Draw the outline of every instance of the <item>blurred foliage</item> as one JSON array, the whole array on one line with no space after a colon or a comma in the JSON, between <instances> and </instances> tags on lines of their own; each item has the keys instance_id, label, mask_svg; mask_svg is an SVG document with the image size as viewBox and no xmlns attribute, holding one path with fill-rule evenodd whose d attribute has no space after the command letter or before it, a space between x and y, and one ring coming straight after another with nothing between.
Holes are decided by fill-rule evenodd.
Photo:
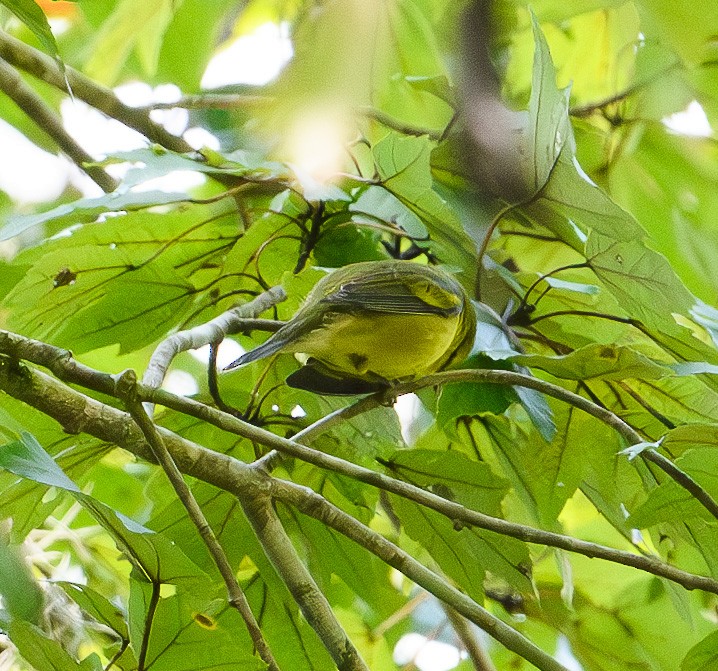
<instances>
[{"instance_id":1,"label":"blurred foliage","mask_svg":"<svg viewBox=\"0 0 718 671\"><path fill-rule=\"evenodd\" d=\"M54 56L103 85L174 83L186 98L190 124L217 136L220 148L180 154L156 145L95 157L106 169L125 168L118 192L79 198L73 185L54 202L29 205L0 194L0 327L72 350L83 362L109 372L146 366L153 348L171 332L198 325L280 283L290 296L272 315L287 320L325 268L395 256L445 264L486 307L470 366L528 370L608 408L660 448L711 495L718 498L718 311L718 147L710 129L718 126L718 3L614 0L495 0L485 13L485 35L466 34L464 3L418 0L303 2L299 0L79 0L75 3L1 0L4 30ZM162 472L90 437L65 435L53 421L0 392L0 520L0 576L4 576L0 628L16 646L0 653L2 669L137 669L140 647L152 669L262 669L236 612L226 606L222 581ZM627 445L607 427L563 403L509 390L466 384L418 395L411 418L384 407L347 421L316 441L314 447L422 487L487 514L664 559L686 570L718 578L718 523L665 474L619 453ZM396 543L551 653L565 647L586 671L694 671L718 668L717 600L634 570L465 527L415 503L294 460L285 460L277 474L310 488ZM379 558L313 519L281 506L278 512L299 552L373 671L398 669L390 650L409 631L440 639L449 625L420 618L413 593ZM282 669L330 669L332 662L259 545L235 499L203 483L193 483L194 492L228 555ZM267 368L252 366L220 379L222 397L265 427L288 436L348 402L288 388L283 381L299 364L284 355ZM290 37L294 56L275 79L261 85L238 84L203 92L200 81L210 59L268 22L280 24ZM164 410L157 421L196 442L248 462L264 449L185 416ZM521 198L497 197L503 166L484 184L472 165L488 163L478 135L510 136L501 158L525 181ZM481 116L478 134L466 88L482 78L498 79L501 114ZM2 97L0 118L44 150L56 148L29 116ZM211 404L203 366L184 355L174 365L195 378L198 399ZM529 669L529 663L490 640L484 643L497 668ZM68 92L53 89L28 68L27 81L57 113ZM496 72L466 73L471 49L486 50ZM204 181L188 190L172 181L178 171L193 171ZM46 616L54 598L74 613L57 622ZM256 333L235 336L246 349L265 337ZM694 125L675 126L689 108ZM11 171L15 157L4 155L3 168ZM53 38L39 6L57 29Z\"/></svg>"}]
</instances>

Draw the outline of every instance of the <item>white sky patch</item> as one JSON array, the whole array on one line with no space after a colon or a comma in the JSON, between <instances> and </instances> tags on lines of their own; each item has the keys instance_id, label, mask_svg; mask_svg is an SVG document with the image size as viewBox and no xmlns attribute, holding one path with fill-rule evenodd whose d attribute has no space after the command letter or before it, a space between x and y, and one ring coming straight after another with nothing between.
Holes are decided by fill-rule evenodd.
<instances>
[{"instance_id":1,"label":"white sky patch","mask_svg":"<svg viewBox=\"0 0 718 671\"><path fill-rule=\"evenodd\" d=\"M292 409L289 415L293 418L302 418L306 416L306 411L299 405L295 405Z\"/></svg>"},{"instance_id":2,"label":"white sky patch","mask_svg":"<svg viewBox=\"0 0 718 671\"><path fill-rule=\"evenodd\" d=\"M711 137L713 132L706 114L703 108L697 100L693 100L683 111L675 113L662 119L664 126L674 133L685 136L692 137Z\"/></svg>"},{"instance_id":3,"label":"white sky patch","mask_svg":"<svg viewBox=\"0 0 718 671\"><path fill-rule=\"evenodd\" d=\"M196 379L188 372L180 370L173 370L168 373L162 385L163 388L175 394L185 396L190 396L198 393L199 389Z\"/></svg>"},{"instance_id":4,"label":"white sky patch","mask_svg":"<svg viewBox=\"0 0 718 671\"><path fill-rule=\"evenodd\" d=\"M252 33L238 38L213 57L209 63L201 82L202 88L209 89L235 84L263 85L275 78L294 54L289 34L289 24L285 22L278 24L269 22L259 26Z\"/></svg>"},{"instance_id":5,"label":"white sky patch","mask_svg":"<svg viewBox=\"0 0 718 671\"><path fill-rule=\"evenodd\" d=\"M418 633L410 633L403 636L398 642L394 649L393 658L398 665L406 665L412 663L421 671L449 671L459 665L462 658L461 652L455 647L444 642L431 640Z\"/></svg>"},{"instance_id":6,"label":"white sky patch","mask_svg":"<svg viewBox=\"0 0 718 671\"><path fill-rule=\"evenodd\" d=\"M191 127L186 130L184 134L184 138L190 145L196 149L201 149L203 146L216 151L220 150L220 143L218 139L208 131L206 129L198 127Z\"/></svg>"},{"instance_id":7,"label":"white sky patch","mask_svg":"<svg viewBox=\"0 0 718 671\"><path fill-rule=\"evenodd\" d=\"M398 397L395 402L393 407L398 417L402 436L407 445L411 446L415 444L418 439L433 421L433 416L426 409L419 398L416 394L410 393Z\"/></svg>"},{"instance_id":8,"label":"white sky patch","mask_svg":"<svg viewBox=\"0 0 718 671\"><path fill-rule=\"evenodd\" d=\"M132 189L133 192L144 192L156 190L172 193L179 192L185 192L204 183L206 180L205 176L200 173L192 171L173 171L163 176L141 183Z\"/></svg>"},{"instance_id":9,"label":"white sky patch","mask_svg":"<svg viewBox=\"0 0 718 671\"><path fill-rule=\"evenodd\" d=\"M147 140L139 133L112 119L80 101L65 99L61 105L61 111L66 129L90 155L100 157L147 146ZM179 136L186 132L186 139L195 148L206 146L215 150L219 149L219 140L203 128L187 128L189 117L187 110L176 108L168 110L155 110L150 113L151 118L172 133ZM122 102L133 107L140 107L159 102L164 103L176 102L181 96L180 88L172 84L160 85L154 88L143 82L132 82L116 88L115 93ZM201 184L206 180L202 174L190 171L177 171L137 186L134 191L158 190L171 192L186 191ZM87 196L96 196L100 194L99 188L86 177L75 174L70 180ZM107 172L117 178L122 178L129 168L129 164L107 165Z\"/></svg>"},{"instance_id":10,"label":"white sky patch","mask_svg":"<svg viewBox=\"0 0 718 671\"><path fill-rule=\"evenodd\" d=\"M570 671L583 671L583 667L576 659L572 653L570 647L568 640L565 636L562 635L558 637L555 659L566 667Z\"/></svg>"},{"instance_id":11,"label":"white sky patch","mask_svg":"<svg viewBox=\"0 0 718 671\"><path fill-rule=\"evenodd\" d=\"M0 188L22 209L22 205L51 201L60 196L70 182L87 197L99 197L102 192L94 182L64 157L45 152L4 121L0 120L0 141L4 160L0 160ZM243 83L261 85L275 78L293 55L288 23L277 24L269 22L260 26L251 34L238 38L210 61L202 82L203 87L211 88L229 84ZM100 159L113 153L147 146L146 138L118 121L111 119L79 100L67 98L61 102L60 110L65 128L91 156ZM207 147L218 150L219 142L210 132L200 128L187 129L189 114L184 108L151 111L151 118L174 134L181 135L186 132L186 140L195 148ZM171 103L180 99L181 91L173 84L160 85L153 88L144 82L132 82L115 88L119 100L130 106L145 106L155 102ZM173 173L160 180L154 180L148 188L171 191L186 190L202 183L203 178L195 173ZM121 179L128 168L127 164L106 167L108 174Z\"/></svg>"},{"instance_id":12,"label":"white sky patch","mask_svg":"<svg viewBox=\"0 0 718 671\"><path fill-rule=\"evenodd\" d=\"M4 160L0 160L0 190L4 191L18 204L43 202L53 200L60 196L67 184L69 177L69 165L64 159L43 150L29 140L19 131L4 121L0 120L0 144Z\"/></svg>"},{"instance_id":13,"label":"white sky patch","mask_svg":"<svg viewBox=\"0 0 718 671\"><path fill-rule=\"evenodd\" d=\"M217 354L217 367L221 370L247 351L234 340L227 338L220 345ZM205 345L203 347L189 351L190 355L205 365L209 360L210 345Z\"/></svg>"}]
</instances>

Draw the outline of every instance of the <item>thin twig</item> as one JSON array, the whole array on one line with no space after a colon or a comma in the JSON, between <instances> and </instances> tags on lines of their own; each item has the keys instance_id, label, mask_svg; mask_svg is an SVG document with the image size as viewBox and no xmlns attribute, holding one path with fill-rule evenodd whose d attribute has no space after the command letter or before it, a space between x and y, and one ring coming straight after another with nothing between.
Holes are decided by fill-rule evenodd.
<instances>
[{"instance_id":1,"label":"thin twig","mask_svg":"<svg viewBox=\"0 0 718 671\"><path fill-rule=\"evenodd\" d=\"M172 109L176 108L189 109L252 109L264 107L275 103L275 98L270 96L246 94L215 94L185 95L175 102L159 103L154 103L145 107L147 111L159 109ZM359 114L377 121L383 125L405 135L416 136L428 136L431 140L438 141L445 137L446 131L440 131L436 129L415 126L403 122L376 108L369 106L361 106L356 110ZM447 127L452 127L455 120L455 114Z\"/></svg>"},{"instance_id":2,"label":"thin twig","mask_svg":"<svg viewBox=\"0 0 718 671\"><path fill-rule=\"evenodd\" d=\"M348 406L336 410L323 417L295 434L291 440L304 445L310 445L316 437L325 433L334 426L377 407L376 397L368 396ZM275 448L252 464L253 467L268 472L276 468L283 458L282 453Z\"/></svg>"},{"instance_id":3,"label":"thin twig","mask_svg":"<svg viewBox=\"0 0 718 671\"><path fill-rule=\"evenodd\" d=\"M676 59L675 61L667 66L662 70L645 80L634 83L625 89L603 99L595 102L580 106L575 106L569 109L569 115L576 117L586 117L590 116L597 111L601 111L606 107L621 102L640 90L651 84L669 73L674 69L683 65L680 59Z\"/></svg>"},{"instance_id":4,"label":"thin twig","mask_svg":"<svg viewBox=\"0 0 718 671\"><path fill-rule=\"evenodd\" d=\"M430 140L439 141L444 137L445 131L422 127L418 127L403 122L397 119L377 108L367 106L363 106L358 109L359 113L380 123L384 126L405 135L418 137L427 136ZM452 118L451 123L455 120Z\"/></svg>"},{"instance_id":5,"label":"thin twig","mask_svg":"<svg viewBox=\"0 0 718 671\"><path fill-rule=\"evenodd\" d=\"M474 665L475 671L497 671L493 662L480 641L476 631L471 628L471 624L459 613L451 607L444 604L443 608L454 631L464 646L470 659Z\"/></svg>"},{"instance_id":6,"label":"thin twig","mask_svg":"<svg viewBox=\"0 0 718 671\"><path fill-rule=\"evenodd\" d=\"M167 371L173 359L181 352L191 349L196 349L208 344L220 342L226 335L243 331L253 327L271 331L281 327L282 322L274 320L255 320L258 315L287 298L282 286L276 286L261 294L251 301L231 309L209 321L193 328L178 332L169 336L155 348L143 376L143 384L155 387L161 386Z\"/></svg>"},{"instance_id":7,"label":"thin twig","mask_svg":"<svg viewBox=\"0 0 718 671\"><path fill-rule=\"evenodd\" d=\"M171 484L210 553L227 588L230 605L237 610L244 621L257 652L270 671L280 670L267 643L229 561L215 534L167 448L162 437L137 398L136 394L137 380L134 371L126 371L117 377L117 396L123 400L131 416L142 432L157 461L165 472Z\"/></svg>"},{"instance_id":8,"label":"thin twig","mask_svg":"<svg viewBox=\"0 0 718 671\"><path fill-rule=\"evenodd\" d=\"M481 291L480 278L483 265L483 259L487 251L490 240L495 230L503 217L518 205L509 203L503 206L494 216L487 229L477 254L477 271L475 293L475 298L481 301Z\"/></svg>"},{"instance_id":9,"label":"thin twig","mask_svg":"<svg viewBox=\"0 0 718 671\"><path fill-rule=\"evenodd\" d=\"M146 111L177 109L194 109L198 110L211 109L240 109L261 107L273 104L275 99L271 96L247 94L224 94L209 93L196 95L188 94L184 95L175 102L155 102L145 107Z\"/></svg>"},{"instance_id":10,"label":"thin twig","mask_svg":"<svg viewBox=\"0 0 718 671\"><path fill-rule=\"evenodd\" d=\"M520 386L532 389L553 397L577 408L598 419L613 429L626 440L629 446L636 445L644 441L642 436L623 420L609 410L581 396L561 387L528 375L508 371L489 370L481 372L480 379L485 382ZM714 518L718 519L718 502L697 482L672 462L651 448L640 453L642 458L655 464L700 502L703 506ZM422 378L414 383L399 385L391 391L397 395L412 392L419 388L463 381L476 381L474 374L480 371L447 371Z\"/></svg>"},{"instance_id":11,"label":"thin twig","mask_svg":"<svg viewBox=\"0 0 718 671\"><path fill-rule=\"evenodd\" d=\"M114 191L118 185L117 181L100 167L94 164L96 160L87 153L65 129L60 118L31 87L27 85L23 79L13 67L0 58L0 90L4 93L42 130L55 141L62 151L104 191L108 193Z\"/></svg>"}]
</instances>

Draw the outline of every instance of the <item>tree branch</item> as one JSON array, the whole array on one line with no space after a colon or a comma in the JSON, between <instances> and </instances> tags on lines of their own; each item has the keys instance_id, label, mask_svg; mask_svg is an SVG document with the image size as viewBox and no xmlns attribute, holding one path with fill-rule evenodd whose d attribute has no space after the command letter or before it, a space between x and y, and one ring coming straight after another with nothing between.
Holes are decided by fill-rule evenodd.
<instances>
[{"instance_id":1,"label":"tree branch","mask_svg":"<svg viewBox=\"0 0 718 671\"><path fill-rule=\"evenodd\" d=\"M499 384L520 386L533 389L571 405L598 419L613 429L626 440L629 446L636 445L643 442L643 437L627 423L611 411L587 399L564 388L528 375L502 370L467 370L463 371L447 371L431 375L416 381L396 386L390 390L396 396L428 386L437 386L448 383L477 381ZM702 486L668 459L654 450L643 450L640 454L641 458L655 464L678 484L689 492L714 518L718 519L718 504Z\"/></svg>"},{"instance_id":2,"label":"tree branch","mask_svg":"<svg viewBox=\"0 0 718 671\"><path fill-rule=\"evenodd\" d=\"M222 429L242 436L325 469L334 471L416 502L459 522L535 544L559 548L593 558L599 558L632 567L670 580L690 590L697 589L718 594L718 581L681 570L652 556L643 556L492 517L465 507L417 487L280 437L195 401L160 390L147 389L140 386L138 390L142 400L160 403L175 410L204 420ZM150 461L154 461L140 431L133 432L127 428L127 415L71 389L45 374L19 366L15 361L0 358L0 389L55 419L70 433L84 432L120 446ZM113 377L75 362L64 350L0 330L0 350L16 359L23 358L50 368L58 377L110 395L114 393ZM200 448L168 431L159 428L181 472L235 493L242 490L236 474L240 468L256 469L221 454ZM520 378L526 377L505 371L455 371L434 376L438 377L460 373L503 373Z\"/></svg>"},{"instance_id":3,"label":"tree branch","mask_svg":"<svg viewBox=\"0 0 718 671\"><path fill-rule=\"evenodd\" d=\"M27 85L17 71L0 57L0 90L6 94L35 124L54 140L63 152L103 190L108 193L114 191L118 184L104 169L93 164L95 159L86 152L65 129L57 115L31 87Z\"/></svg>"},{"instance_id":4,"label":"tree branch","mask_svg":"<svg viewBox=\"0 0 718 671\"><path fill-rule=\"evenodd\" d=\"M472 629L469 622L459 613L449 606L444 605L444 610L450 623L455 633L466 649L468 655L473 664L476 671L497 671L493 662L478 638L476 630Z\"/></svg>"},{"instance_id":5,"label":"tree branch","mask_svg":"<svg viewBox=\"0 0 718 671\"><path fill-rule=\"evenodd\" d=\"M148 112L142 109L130 107L121 102L111 90L97 83L71 67L67 66L63 70L54 59L0 30L0 57L15 67L28 73L63 91L72 95L109 116L118 120L142 134L150 140L171 150L181 153L193 152L193 147L183 139L168 132L160 125L151 120Z\"/></svg>"},{"instance_id":6,"label":"tree branch","mask_svg":"<svg viewBox=\"0 0 718 671\"><path fill-rule=\"evenodd\" d=\"M305 614L326 645L335 646L330 651L341 670L365 669L361 660L353 655L351 645L340 633L335 622L327 621L323 595L313 590L315 583L296 556L293 545L289 556L286 544L290 542L271 506L271 498L282 490L274 491L276 480L229 456L209 450L158 426L157 430L180 471L204 481L237 496L265 550L303 610L312 608L312 615ZM39 371L30 370L0 355L0 389L59 421L65 430L72 433L83 432L119 446L151 462L157 462L142 432L128 414L90 398ZM487 624L489 635L496 636L493 621L484 617L484 609L424 567L427 574L417 573L417 580L440 599L458 593L465 614L478 625ZM385 550L394 546L382 544L383 537L355 520L349 531L359 543L364 533ZM522 642L535 647L520 634L511 630L498 633L514 648L522 649ZM293 497L294 502L309 504L308 511L324 499L314 492L311 500L303 493L300 500ZM328 503L324 502L321 514L337 519ZM539 664L539 668L548 671L564 671L563 667ZM338 530L346 534L344 523ZM367 549L375 552L374 545L370 544ZM304 488L292 484L302 493Z\"/></svg>"},{"instance_id":7,"label":"tree branch","mask_svg":"<svg viewBox=\"0 0 718 671\"><path fill-rule=\"evenodd\" d=\"M540 669L548 671L566 671L565 667L548 655L529 640L478 604L458 589L416 560L403 550L327 501L313 490L285 481L271 479L271 496L290 504L306 514L320 521L351 539L377 556L476 624L507 648L530 662Z\"/></svg>"},{"instance_id":8,"label":"tree branch","mask_svg":"<svg viewBox=\"0 0 718 671\"><path fill-rule=\"evenodd\" d=\"M279 574L295 597L310 623L321 628L317 632L325 643L337 646L330 651L342 671L366 671L366 667L353 652L353 647L346 637L340 642L339 626L333 614L318 606L326 598L313 590L313 581L305 569L293 563L285 564L286 556L277 553L273 545L284 532L273 526L267 531L265 522L275 524L269 512L262 507L253 509L252 500L261 497L257 473L246 464L226 455L205 448L158 426L157 431L180 471L236 495L248 516L254 515L260 527L257 531L263 546L268 543L267 551ZM0 356L0 390L34 407L59 422L67 433L85 433L119 446L148 461L156 463L156 459L141 430L128 414L89 397L38 371L33 371L4 356ZM310 617L305 610L316 607L318 611ZM331 614L332 622L326 621Z\"/></svg>"},{"instance_id":9,"label":"tree branch","mask_svg":"<svg viewBox=\"0 0 718 671\"><path fill-rule=\"evenodd\" d=\"M165 472L172 486L198 531L218 569L227 588L230 605L237 610L244 621L257 652L270 671L280 670L267 643L229 561L215 534L167 448L161 435L136 397L136 376L134 371L126 371L117 377L117 394L124 402L131 416L142 432L156 460Z\"/></svg>"},{"instance_id":10,"label":"tree branch","mask_svg":"<svg viewBox=\"0 0 718 671\"><path fill-rule=\"evenodd\" d=\"M276 568L307 620L320 637L340 671L370 671L337 620L331 606L302 562L277 515L267 488L268 476L264 476L266 481L258 488L255 484L254 491L241 497L240 502L245 514L262 546L265 553Z\"/></svg>"}]
</instances>

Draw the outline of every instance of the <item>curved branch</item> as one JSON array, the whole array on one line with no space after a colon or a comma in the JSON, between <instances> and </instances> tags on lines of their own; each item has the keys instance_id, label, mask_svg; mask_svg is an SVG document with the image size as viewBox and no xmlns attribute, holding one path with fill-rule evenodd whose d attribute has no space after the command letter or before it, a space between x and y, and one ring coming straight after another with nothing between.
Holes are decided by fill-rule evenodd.
<instances>
[{"instance_id":1,"label":"curved branch","mask_svg":"<svg viewBox=\"0 0 718 671\"><path fill-rule=\"evenodd\" d=\"M143 384L153 387L160 387L172 361L180 352L201 347L208 344L220 342L226 335L239 332L256 325L265 330L277 330L283 323L275 320L262 320L259 324L247 322L287 298L282 286L276 286L261 294L251 301L231 309L209 321L190 329L174 333L158 344L151 357L143 376Z\"/></svg>"},{"instance_id":2,"label":"curved branch","mask_svg":"<svg viewBox=\"0 0 718 671\"><path fill-rule=\"evenodd\" d=\"M262 546L265 553L275 567L309 623L316 632L331 655L339 671L370 671L336 619L331 606L302 562L280 521L267 490L266 483L262 483L259 487L255 484L253 492L243 491L244 495L239 499L245 514ZM255 475L254 480L260 479Z\"/></svg>"},{"instance_id":3,"label":"curved branch","mask_svg":"<svg viewBox=\"0 0 718 671\"><path fill-rule=\"evenodd\" d=\"M448 383L477 381L500 384L521 386L535 390L562 401L577 408L598 419L613 429L626 440L629 446L636 445L643 442L642 436L626 422L609 410L577 394L557 385L526 375L509 371L497 370L459 370L443 372L431 375L414 382L398 385L391 390L391 394L400 395L428 386L436 386ZM689 492L714 518L718 519L718 503L703 487L671 461L651 448L640 452L641 458L658 466L672 479Z\"/></svg>"},{"instance_id":4,"label":"curved branch","mask_svg":"<svg viewBox=\"0 0 718 671\"><path fill-rule=\"evenodd\" d=\"M473 664L475 671L497 671L493 661L485 650L477 635L477 631L471 628L470 623L459 613L454 609L448 606L444 605L444 610L451 625L455 633L465 648L469 658Z\"/></svg>"},{"instance_id":5,"label":"curved branch","mask_svg":"<svg viewBox=\"0 0 718 671\"><path fill-rule=\"evenodd\" d=\"M144 435L129 414L95 400L38 371L31 370L4 356L0 356L0 390L26 403L59 422L65 431L72 434L85 433L116 445L152 463L157 461ZM180 472L194 477L236 495L248 516L255 514L260 522L264 519L272 520L263 503L257 503L260 509L253 508L253 501L262 497L257 473L247 465L231 457L205 448L158 426L157 431ZM345 635L340 643L340 628L332 612L318 606L324 599L308 573L303 576L300 567L293 563L287 563L287 555L277 554L272 545L283 531L273 527L270 531L263 527L257 529L260 542L307 617L325 644L337 646L329 651L342 671L366 671L366 667L352 652L352 647ZM307 611L314 608L311 618Z\"/></svg>"},{"instance_id":6,"label":"curved branch","mask_svg":"<svg viewBox=\"0 0 718 671\"><path fill-rule=\"evenodd\" d=\"M315 583L297 557L272 507L271 501L276 480L229 456L207 449L158 426L157 431L180 471L204 481L236 495L266 552L342 671L355 671L365 668L336 623L326 620L334 614L325 608L323 595L315 589ZM59 421L65 430L72 433L83 432L119 446L151 462L157 461L142 432L128 414L84 395L43 373L28 369L0 355L0 389ZM480 606L419 564L421 571L414 573L411 567L407 568L439 598L453 598L456 593L463 613L479 626L485 625L489 634L506 643L513 650L528 650L529 657L544 671L565 671L564 667L549 658L545 660L539 655L545 655L519 633L502 623L497 626ZM374 541L366 546L371 552L375 545L393 554L392 546L378 534L355 521L353 527L356 539L367 534ZM313 504L324 499L315 493L315 498L302 497L302 501ZM322 507L324 514L332 513L331 508ZM397 556L404 567L404 554Z\"/></svg>"}]
</instances>

